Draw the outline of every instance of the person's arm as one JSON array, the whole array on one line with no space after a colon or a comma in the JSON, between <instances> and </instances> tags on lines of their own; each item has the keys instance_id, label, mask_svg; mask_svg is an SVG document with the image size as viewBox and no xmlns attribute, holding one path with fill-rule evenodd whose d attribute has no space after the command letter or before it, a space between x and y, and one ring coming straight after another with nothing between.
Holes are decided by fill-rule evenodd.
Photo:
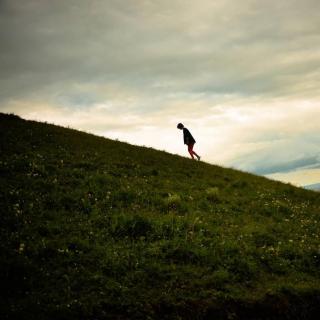
<instances>
[{"instance_id":1,"label":"person's arm","mask_svg":"<svg viewBox=\"0 0 320 320\"><path fill-rule=\"evenodd\" d=\"M188 130L187 129L183 129L184 144L188 145L189 141Z\"/></svg>"}]
</instances>

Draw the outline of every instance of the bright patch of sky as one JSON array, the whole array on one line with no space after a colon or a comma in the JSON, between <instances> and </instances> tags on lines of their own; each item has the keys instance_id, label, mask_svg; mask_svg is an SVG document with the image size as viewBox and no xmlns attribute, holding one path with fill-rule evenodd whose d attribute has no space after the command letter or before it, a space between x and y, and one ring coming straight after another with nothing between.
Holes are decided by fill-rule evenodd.
<instances>
[{"instance_id":1,"label":"bright patch of sky","mask_svg":"<svg viewBox=\"0 0 320 320\"><path fill-rule=\"evenodd\" d=\"M72 0L68 1L30 0L0 0L0 112L13 112L23 117L65 125L136 144L149 146L187 156L186 149L182 142L181 131L176 130L176 124L183 121L197 140L195 148L205 161L252 172L299 185L320 182L320 46L320 2L316 0L272 0L268 1L252 0L235 1L227 0L169 0L125 0Z\"/></svg>"}]
</instances>

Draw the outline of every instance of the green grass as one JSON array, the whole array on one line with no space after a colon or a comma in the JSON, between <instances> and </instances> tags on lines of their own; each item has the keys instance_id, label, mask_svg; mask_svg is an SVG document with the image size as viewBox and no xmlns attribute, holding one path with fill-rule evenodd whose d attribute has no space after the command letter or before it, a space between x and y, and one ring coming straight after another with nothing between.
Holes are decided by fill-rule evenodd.
<instances>
[{"instance_id":1,"label":"green grass","mask_svg":"<svg viewBox=\"0 0 320 320\"><path fill-rule=\"evenodd\" d=\"M73 130L47 124L23 120L13 115L0 114L0 198L1 202L0 249L0 318L5 319L249 319L311 319L319 309L320 293L320 194L253 175L200 162L148 148L138 147Z\"/></svg>"}]
</instances>

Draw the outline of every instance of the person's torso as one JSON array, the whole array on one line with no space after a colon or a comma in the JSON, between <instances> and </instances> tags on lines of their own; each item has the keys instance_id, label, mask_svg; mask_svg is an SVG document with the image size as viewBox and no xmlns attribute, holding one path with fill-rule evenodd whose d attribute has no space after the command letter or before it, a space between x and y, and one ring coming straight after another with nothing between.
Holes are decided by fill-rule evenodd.
<instances>
[{"instance_id":1,"label":"person's torso","mask_svg":"<svg viewBox=\"0 0 320 320\"><path fill-rule=\"evenodd\" d=\"M183 128L184 137L184 141L190 143L195 143L195 140L188 129L187 128Z\"/></svg>"}]
</instances>

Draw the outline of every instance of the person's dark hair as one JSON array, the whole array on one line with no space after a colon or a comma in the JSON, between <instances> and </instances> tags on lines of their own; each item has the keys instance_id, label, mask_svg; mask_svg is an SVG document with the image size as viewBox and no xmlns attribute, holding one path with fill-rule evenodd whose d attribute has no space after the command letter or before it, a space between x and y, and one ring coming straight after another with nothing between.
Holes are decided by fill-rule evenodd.
<instances>
[{"instance_id":1,"label":"person's dark hair","mask_svg":"<svg viewBox=\"0 0 320 320\"><path fill-rule=\"evenodd\" d=\"M184 127L182 123L179 123L177 126L177 128L182 129Z\"/></svg>"}]
</instances>

